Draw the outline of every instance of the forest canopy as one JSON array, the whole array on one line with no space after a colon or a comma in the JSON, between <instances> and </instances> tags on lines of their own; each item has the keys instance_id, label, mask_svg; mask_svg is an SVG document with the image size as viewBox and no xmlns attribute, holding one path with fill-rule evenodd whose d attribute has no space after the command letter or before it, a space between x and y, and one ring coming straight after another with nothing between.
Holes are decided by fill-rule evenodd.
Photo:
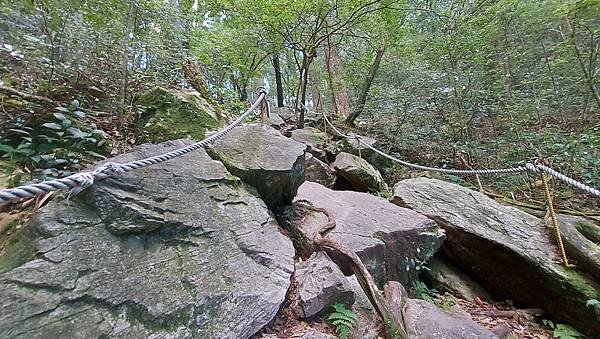
<instances>
[{"instance_id":1,"label":"forest canopy","mask_svg":"<svg viewBox=\"0 0 600 339\"><path fill-rule=\"evenodd\" d=\"M0 63L2 163L13 185L24 181L69 174L102 157L122 152L145 139L136 134L136 122L149 109L143 95L154 88L194 89L225 118L236 114L255 98L257 86L267 87L272 106L290 106L298 117L297 127L302 128L309 112L326 112L346 127L377 138L387 151L422 164L457 168L457 159L465 159L468 166L487 168L511 166L542 157L578 180L591 184L600 177L600 91L598 82L600 43L600 0L408 1L404 0L212 1L193 0L85 1L33 0L0 2ZM526 197L532 188L519 177L505 177L488 183ZM406 175L406 169L394 167L384 170L388 179ZM17 93L30 95L25 104L10 98ZM575 194L565 189L565 199Z\"/></svg>"}]
</instances>

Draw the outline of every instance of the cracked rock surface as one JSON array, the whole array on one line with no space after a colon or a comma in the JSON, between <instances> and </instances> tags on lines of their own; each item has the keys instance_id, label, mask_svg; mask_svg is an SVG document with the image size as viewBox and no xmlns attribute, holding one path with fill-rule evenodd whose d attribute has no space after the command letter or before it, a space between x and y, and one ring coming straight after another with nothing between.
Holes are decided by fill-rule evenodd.
<instances>
[{"instance_id":1,"label":"cracked rock surface","mask_svg":"<svg viewBox=\"0 0 600 339\"><path fill-rule=\"evenodd\" d=\"M202 149L181 157L97 183L80 196L68 201L56 199L45 207L8 242L0 258L0 338L83 338L102 337L153 338L247 338L259 330L274 317L284 299L294 267L294 250L290 240L283 236L263 201L250 192L239 179L229 174L221 162L212 160ZM156 145L142 145L131 153L110 159L115 162L126 162L184 146L185 141L175 141Z\"/></svg>"},{"instance_id":2,"label":"cracked rock surface","mask_svg":"<svg viewBox=\"0 0 600 339\"><path fill-rule=\"evenodd\" d=\"M415 279L420 268L440 247L444 239L444 232L431 220L411 210L399 207L382 198L365 193L350 191L334 191L316 183L307 181L300 186L296 200L331 212L335 219L336 227L328 233L328 237L356 253L361 259L377 283L382 284L389 280L396 280L407 286ZM327 217L322 212L309 212L297 226L307 239L313 239L315 234L327 221ZM341 270L347 275L352 274L351 270L343 264L345 260L340 260L333 253L328 253L334 261L342 265Z\"/></svg>"},{"instance_id":3,"label":"cracked rock surface","mask_svg":"<svg viewBox=\"0 0 600 339\"><path fill-rule=\"evenodd\" d=\"M225 136L214 143L209 149L211 156L223 162L229 171L250 185L256 188L261 197L269 207L273 208L288 204L292 201L300 184L304 181L305 169L305 155L306 145L283 136L278 131L267 125L260 124L239 126L232 130Z\"/></svg>"}]
</instances>

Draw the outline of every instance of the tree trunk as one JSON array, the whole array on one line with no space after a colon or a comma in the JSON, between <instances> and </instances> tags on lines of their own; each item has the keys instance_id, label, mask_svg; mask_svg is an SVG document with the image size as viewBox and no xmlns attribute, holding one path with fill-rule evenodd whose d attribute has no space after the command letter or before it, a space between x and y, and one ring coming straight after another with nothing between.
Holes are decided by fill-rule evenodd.
<instances>
[{"instance_id":1,"label":"tree trunk","mask_svg":"<svg viewBox=\"0 0 600 339\"><path fill-rule=\"evenodd\" d=\"M200 71L198 66L190 59L186 59L182 64L182 68L187 82L197 91L199 92L201 97L207 100L209 103L214 104L214 101L209 91L205 81Z\"/></svg>"},{"instance_id":2,"label":"tree trunk","mask_svg":"<svg viewBox=\"0 0 600 339\"><path fill-rule=\"evenodd\" d=\"M312 61L314 57L314 53L308 52L303 52L303 59L301 73L299 97L298 102L296 106L299 111L299 115L297 127L300 129L304 128L304 119L306 108L306 93L309 76L309 68Z\"/></svg>"},{"instance_id":3,"label":"tree trunk","mask_svg":"<svg viewBox=\"0 0 600 339\"><path fill-rule=\"evenodd\" d=\"M586 82L592 95L595 100L597 105L597 109L600 109L600 93L595 85L595 71L596 70L592 69L593 65L591 61L593 56L593 51L594 45L591 46L591 54L589 66L590 68L589 70L587 66L584 57L581 52L578 46L576 30L569 17L566 17L566 21L568 28L569 28L573 46L573 49L578 60L584 76Z\"/></svg>"},{"instance_id":4,"label":"tree trunk","mask_svg":"<svg viewBox=\"0 0 600 339\"><path fill-rule=\"evenodd\" d=\"M341 59L335 47L331 43L328 38L325 49L326 63L329 76L332 96L332 100L335 114L342 118L346 118L349 110L347 91L343 83L342 78Z\"/></svg>"},{"instance_id":5,"label":"tree trunk","mask_svg":"<svg viewBox=\"0 0 600 339\"><path fill-rule=\"evenodd\" d=\"M312 74L310 83L311 87L311 98L312 96L314 110L319 113L322 112L322 101L321 96L319 92L318 87L314 80L315 79L314 74Z\"/></svg>"},{"instance_id":6,"label":"tree trunk","mask_svg":"<svg viewBox=\"0 0 600 339\"><path fill-rule=\"evenodd\" d=\"M123 55L121 69L122 76L121 97L121 121L125 118L127 99L128 78L129 48L129 36L133 25L134 15L134 2L130 0L129 2L128 9L127 19L125 27L123 39L122 50Z\"/></svg>"},{"instance_id":7,"label":"tree trunk","mask_svg":"<svg viewBox=\"0 0 600 339\"><path fill-rule=\"evenodd\" d=\"M276 86L277 96L277 106L280 107L284 107L284 96L283 89L282 76L280 66L279 54L278 53L274 53L272 58L275 75Z\"/></svg>"},{"instance_id":8,"label":"tree trunk","mask_svg":"<svg viewBox=\"0 0 600 339\"><path fill-rule=\"evenodd\" d=\"M352 125L357 117L363 112L367 97L372 83L380 65L381 60L384 54L386 47L385 40L380 45L376 52L373 62L365 79L362 85L357 104L355 111L347 117L346 122L348 125Z\"/></svg>"}]
</instances>

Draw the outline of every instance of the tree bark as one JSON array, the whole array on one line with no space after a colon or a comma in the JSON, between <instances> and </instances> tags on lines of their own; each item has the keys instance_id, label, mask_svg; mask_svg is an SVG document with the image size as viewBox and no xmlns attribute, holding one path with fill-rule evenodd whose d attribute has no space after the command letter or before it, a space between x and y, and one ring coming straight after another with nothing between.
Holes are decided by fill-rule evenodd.
<instances>
[{"instance_id":1,"label":"tree bark","mask_svg":"<svg viewBox=\"0 0 600 339\"><path fill-rule=\"evenodd\" d=\"M386 46L386 42L382 40L382 42L377 50L372 64L364 81L362 85L357 104L357 106L353 113L347 117L346 122L349 125L353 125L356 118L363 112L367 97L371 87L372 83L380 65L381 60L385 52Z\"/></svg>"},{"instance_id":2,"label":"tree bark","mask_svg":"<svg viewBox=\"0 0 600 339\"><path fill-rule=\"evenodd\" d=\"M573 49L578 60L581 68L584 75L585 80L594 99L597 105L597 109L600 109L600 93L595 85L595 71L593 68L592 59L593 61L594 45L590 47L591 51L589 67L589 70L577 43L577 34L574 26L571 21L570 17L566 17L566 21L568 28L569 28L573 46Z\"/></svg>"},{"instance_id":3,"label":"tree bark","mask_svg":"<svg viewBox=\"0 0 600 339\"><path fill-rule=\"evenodd\" d=\"M199 92L201 97L207 100L209 103L214 104L214 101L209 91L205 81L200 72L197 65L190 59L186 59L182 64L182 69L186 78L186 80L195 90Z\"/></svg>"},{"instance_id":4,"label":"tree bark","mask_svg":"<svg viewBox=\"0 0 600 339\"><path fill-rule=\"evenodd\" d=\"M304 120L306 108L306 93L309 77L309 68L315 56L315 50L309 51L303 51L303 56L301 72L301 76L299 90L299 98L296 107L299 111L299 115L297 127L300 129L304 128Z\"/></svg>"},{"instance_id":5,"label":"tree bark","mask_svg":"<svg viewBox=\"0 0 600 339\"><path fill-rule=\"evenodd\" d=\"M129 79L128 75L129 51L129 36L133 25L134 17L135 5L134 1L130 0L128 6L128 11L124 33L123 39L122 50L123 55L121 69L122 77L121 98L122 100L121 119L125 118L126 107L127 103L127 92Z\"/></svg>"},{"instance_id":6,"label":"tree bark","mask_svg":"<svg viewBox=\"0 0 600 339\"><path fill-rule=\"evenodd\" d=\"M272 58L275 75L276 86L277 96L277 106L280 107L284 107L284 95L283 90L282 75L280 65L279 55L278 53L274 53Z\"/></svg>"},{"instance_id":7,"label":"tree bark","mask_svg":"<svg viewBox=\"0 0 600 339\"><path fill-rule=\"evenodd\" d=\"M332 100L335 114L342 118L347 118L349 110L347 89L346 89L342 80L342 76L341 59L335 47L331 44L330 39L327 39L327 43L325 47L325 51L326 63L329 76L332 96Z\"/></svg>"}]
</instances>

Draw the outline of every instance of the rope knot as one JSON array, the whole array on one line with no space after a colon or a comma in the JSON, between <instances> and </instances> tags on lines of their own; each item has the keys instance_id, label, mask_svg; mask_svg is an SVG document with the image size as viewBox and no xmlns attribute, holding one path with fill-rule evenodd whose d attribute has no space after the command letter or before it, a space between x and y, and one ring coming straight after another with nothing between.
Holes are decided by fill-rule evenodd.
<instances>
[{"instance_id":1,"label":"rope knot","mask_svg":"<svg viewBox=\"0 0 600 339\"><path fill-rule=\"evenodd\" d=\"M70 197L78 194L89 187L94 184L95 177L93 172L84 172L80 173L76 173L70 177L79 184L79 185L71 189L68 193L67 198L67 202L70 198Z\"/></svg>"},{"instance_id":2,"label":"rope knot","mask_svg":"<svg viewBox=\"0 0 600 339\"><path fill-rule=\"evenodd\" d=\"M119 163L109 162L107 162L93 171L94 174L105 173L110 172L108 173L121 174L126 173L123 165Z\"/></svg>"}]
</instances>

